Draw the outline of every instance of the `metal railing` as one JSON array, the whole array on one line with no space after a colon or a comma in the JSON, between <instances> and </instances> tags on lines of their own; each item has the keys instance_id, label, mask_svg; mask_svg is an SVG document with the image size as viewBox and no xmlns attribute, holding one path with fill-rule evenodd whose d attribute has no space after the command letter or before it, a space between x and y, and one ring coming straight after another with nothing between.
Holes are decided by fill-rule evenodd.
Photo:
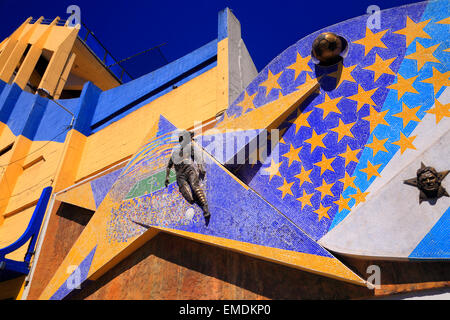
<instances>
[{"instance_id":1,"label":"metal railing","mask_svg":"<svg viewBox=\"0 0 450 320\"><path fill-rule=\"evenodd\" d=\"M134 79L125 69L120 63L117 59L115 59L112 55L95 35L84 23L81 23L81 27L77 37L95 54L100 61L101 61L105 68L109 70L121 83L127 82Z\"/></svg>"},{"instance_id":2,"label":"metal railing","mask_svg":"<svg viewBox=\"0 0 450 320\"><path fill-rule=\"evenodd\" d=\"M79 32L77 37L98 59L103 65L120 83L124 83L133 80L133 78L125 69L120 63L117 59L115 59L102 43L94 34L84 23L81 23ZM39 24L49 25L54 19L43 19ZM68 19L59 19L56 25L59 26L64 26ZM33 24L37 22L39 18L32 18L29 23Z\"/></svg>"}]
</instances>

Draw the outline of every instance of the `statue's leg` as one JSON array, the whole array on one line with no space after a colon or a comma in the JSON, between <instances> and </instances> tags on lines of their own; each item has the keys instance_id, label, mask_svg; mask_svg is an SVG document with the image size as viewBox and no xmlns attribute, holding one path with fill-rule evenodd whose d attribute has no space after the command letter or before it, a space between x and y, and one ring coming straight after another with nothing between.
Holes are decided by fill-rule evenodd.
<instances>
[{"instance_id":1,"label":"statue's leg","mask_svg":"<svg viewBox=\"0 0 450 320\"><path fill-rule=\"evenodd\" d=\"M197 172L194 170L190 170L188 175L188 179L191 187L203 211L204 217L206 218L210 216L210 214L207 202L206 196L203 190L200 186L200 183Z\"/></svg>"},{"instance_id":2,"label":"statue's leg","mask_svg":"<svg viewBox=\"0 0 450 320\"><path fill-rule=\"evenodd\" d=\"M195 203L195 201L192 193L191 188L188 181L183 177L185 176L179 176L181 177L177 177L177 183L179 187L179 190L180 192L187 201L191 204Z\"/></svg>"}]
</instances>

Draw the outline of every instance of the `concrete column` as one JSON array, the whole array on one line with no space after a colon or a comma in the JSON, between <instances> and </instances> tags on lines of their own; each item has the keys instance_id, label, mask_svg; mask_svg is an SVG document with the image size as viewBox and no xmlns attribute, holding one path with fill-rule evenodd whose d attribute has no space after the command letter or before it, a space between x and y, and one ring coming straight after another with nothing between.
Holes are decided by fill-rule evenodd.
<instances>
[{"instance_id":1,"label":"concrete column","mask_svg":"<svg viewBox=\"0 0 450 320\"><path fill-rule=\"evenodd\" d=\"M29 29L25 34L19 38L14 47L4 66L0 71L0 79L4 80L5 82L9 82L10 78L11 78L23 55L28 45L30 39L32 35L36 29L43 19L41 16Z\"/></svg>"},{"instance_id":2,"label":"concrete column","mask_svg":"<svg viewBox=\"0 0 450 320\"><path fill-rule=\"evenodd\" d=\"M77 36L79 29L79 24L76 28L75 26L66 39L60 44L58 48L54 53L49 63L41 81L38 88L43 88L49 91L51 95L55 94L58 83L70 54Z\"/></svg>"},{"instance_id":3,"label":"concrete column","mask_svg":"<svg viewBox=\"0 0 450 320\"><path fill-rule=\"evenodd\" d=\"M59 16L52 21L52 22L46 29L36 42L32 45L19 70L14 80L14 81L19 87L23 89L25 88L40 57L45 44L52 30L53 25L55 25L59 20Z\"/></svg>"}]
</instances>

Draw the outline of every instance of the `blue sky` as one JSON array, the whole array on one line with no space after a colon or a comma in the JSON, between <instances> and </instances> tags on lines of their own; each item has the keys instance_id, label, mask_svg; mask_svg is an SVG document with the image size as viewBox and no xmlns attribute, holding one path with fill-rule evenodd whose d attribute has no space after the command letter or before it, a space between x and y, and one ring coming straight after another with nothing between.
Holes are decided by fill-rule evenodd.
<instances>
[{"instance_id":1,"label":"blue sky","mask_svg":"<svg viewBox=\"0 0 450 320\"><path fill-rule=\"evenodd\" d=\"M161 50L168 61L173 61L209 42L217 37L217 14L222 8L229 7L241 22L242 36L258 70L259 71L285 49L301 38L319 29L366 13L367 7L374 4L383 9L419 1L405 0L352 0L338 1L324 0L320 1L290 0L268 1L264 0L254 1L245 0L225 1L215 0L167 1L139 1L135 0L117 1L76 0L60 1L0 0L0 40L4 39L29 16L37 17L42 16L51 19L57 16L67 19L66 8L74 3L80 7L82 20L105 45L115 58L119 60L162 43L167 43Z\"/></svg>"}]
</instances>

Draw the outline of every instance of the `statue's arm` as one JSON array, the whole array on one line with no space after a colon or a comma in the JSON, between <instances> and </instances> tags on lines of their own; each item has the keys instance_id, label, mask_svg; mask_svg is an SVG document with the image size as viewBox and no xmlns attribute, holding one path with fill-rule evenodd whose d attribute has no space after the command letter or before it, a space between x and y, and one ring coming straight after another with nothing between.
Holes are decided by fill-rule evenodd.
<instances>
[{"instance_id":1,"label":"statue's arm","mask_svg":"<svg viewBox=\"0 0 450 320\"><path fill-rule=\"evenodd\" d=\"M165 187L166 185L166 188L169 183L169 179L170 171L174 163L173 164L172 156L171 156L168 163L166 170Z\"/></svg>"}]
</instances>

